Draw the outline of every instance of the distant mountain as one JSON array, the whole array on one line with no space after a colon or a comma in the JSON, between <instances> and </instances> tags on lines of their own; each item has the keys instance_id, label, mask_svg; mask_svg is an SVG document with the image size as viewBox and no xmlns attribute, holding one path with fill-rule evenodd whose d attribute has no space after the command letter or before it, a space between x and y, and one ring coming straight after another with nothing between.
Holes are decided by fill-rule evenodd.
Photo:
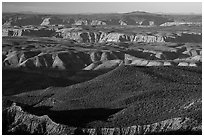
<instances>
[{"instance_id":1,"label":"distant mountain","mask_svg":"<svg viewBox=\"0 0 204 137\"><path fill-rule=\"evenodd\" d=\"M31 12L11 13L3 13L2 16L2 21L5 26L5 24L13 26L38 25L45 24L42 22L46 21L46 25L60 24L69 25L160 25L167 22L181 21L192 22L201 22L202 20L201 15L169 15L150 13L142 11L132 11L134 12L125 13L121 13L99 14L66 14L68 15L63 14L59 15L55 14L40 14Z\"/></svg>"}]
</instances>

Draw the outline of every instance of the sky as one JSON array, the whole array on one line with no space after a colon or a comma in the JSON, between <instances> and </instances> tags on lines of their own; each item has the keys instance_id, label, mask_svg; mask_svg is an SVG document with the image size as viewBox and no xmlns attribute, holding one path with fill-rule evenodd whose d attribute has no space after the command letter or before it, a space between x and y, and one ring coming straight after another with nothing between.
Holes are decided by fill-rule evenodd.
<instances>
[{"instance_id":1,"label":"sky","mask_svg":"<svg viewBox=\"0 0 204 137\"><path fill-rule=\"evenodd\" d=\"M191 13L198 14L202 14L202 3L200 2L3 2L2 5L2 11L5 12L31 12L46 13L67 14L89 13L125 13L135 11L144 11L154 13L176 13L187 14Z\"/></svg>"}]
</instances>

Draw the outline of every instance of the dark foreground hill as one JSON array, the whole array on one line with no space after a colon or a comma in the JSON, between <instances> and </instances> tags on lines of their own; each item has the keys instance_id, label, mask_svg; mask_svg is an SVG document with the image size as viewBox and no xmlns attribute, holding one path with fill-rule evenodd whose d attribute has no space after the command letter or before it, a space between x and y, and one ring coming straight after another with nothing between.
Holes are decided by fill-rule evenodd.
<instances>
[{"instance_id":1,"label":"dark foreground hill","mask_svg":"<svg viewBox=\"0 0 204 137\"><path fill-rule=\"evenodd\" d=\"M60 70L38 69L34 69L30 70L26 69L19 69L13 68L15 69L3 69L2 72L2 95L5 96L9 96L25 92L48 88L49 87L65 87L71 85L89 80L94 78L106 72L107 71L84 71L77 71L79 72L73 71Z\"/></svg>"},{"instance_id":2,"label":"dark foreground hill","mask_svg":"<svg viewBox=\"0 0 204 137\"><path fill-rule=\"evenodd\" d=\"M12 107L4 110L3 116L7 119L11 118L10 122L5 120L4 131L14 133L12 132L34 133L26 126L30 125L32 130L32 121L44 121L44 126L40 125L46 129L40 130L39 134L49 134L46 127L47 122L54 128L56 123L63 125L71 130L71 127L76 127L91 128L94 130L103 130L104 127L111 127L115 132L115 128L122 127L121 130L125 127L136 125L145 125L152 129L152 124L155 123L162 125L162 121L168 120L183 119L180 122L176 121L179 128L175 128L171 122L163 127L156 127L159 128L163 128L160 133L171 131L176 134L185 132L186 133L193 134L192 130L201 127L202 120L201 116L202 112L201 106L202 98L202 71L201 67L149 67L127 66L121 66L116 69L89 81L62 88L50 88L43 90L34 91L4 98L4 105L7 105L13 102L22 107L23 111L18 109L14 111ZM62 128L55 130L54 134L62 134ZM32 117L33 120L25 121L26 117ZM47 115L50 118L39 117L37 116ZM185 128L179 125L179 123L185 123ZM152 135L155 132L145 132ZM70 134L68 133L63 130L63 134ZM14 126L11 131L11 127L16 124L19 126ZM190 120L186 125L186 119ZM16 119L20 120L17 123ZM50 124L50 119L53 121ZM81 134L84 133L81 129Z\"/></svg>"}]
</instances>

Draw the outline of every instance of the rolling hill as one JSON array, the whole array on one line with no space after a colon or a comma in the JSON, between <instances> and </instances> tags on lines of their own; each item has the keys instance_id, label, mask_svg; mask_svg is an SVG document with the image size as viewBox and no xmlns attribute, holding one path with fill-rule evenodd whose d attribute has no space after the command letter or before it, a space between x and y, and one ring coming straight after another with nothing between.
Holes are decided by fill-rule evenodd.
<instances>
[{"instance_id":1,"label":"rolling hill","mask_svg":"<svg viewBox=\"0 0 204 137\"><path fill-rule=\"evenodd\" d=\"M133 125L145 125L157 122L171 118L182 117L187 117L199 120L200 122L201 116L201 97L202 81L201 83L202 75L201 68L189 67L149 67L127 66L120 66L120 67L86 82L73 85L68 87L58 88L49 88L44 90L32 91L27 93L23 93L5 98L6 102L10 101L15 103L23 108L23 110L32 114L40 116L44 115L48 115L54 122L70 126L81 127L125 127Z\"/></svg>"}]
</instances>

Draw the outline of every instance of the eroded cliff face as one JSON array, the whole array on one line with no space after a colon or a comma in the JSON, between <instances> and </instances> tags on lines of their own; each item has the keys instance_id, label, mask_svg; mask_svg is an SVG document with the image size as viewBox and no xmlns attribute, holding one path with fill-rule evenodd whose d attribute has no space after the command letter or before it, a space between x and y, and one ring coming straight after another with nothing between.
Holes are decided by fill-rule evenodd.
<instances>
[{"instance_id":1,"label":"eroded cliff face","mask_svg":"<svg viewBox=\"0 0 204 137\"><path fill-rule=\"evenodd\" d=\"M22 36L23 34L22 35L23 29L2 29L2 36Z\"/></svg>"},{"instance_id":2,"label":"eroded cliff face","mask_svg":"<svg viewBox=\"0 0 204 137\"><path fill-rule=\"evenodd\" d=\"M27 113L22 110L22 108L13 104L11 107L6 109L3 113L6 119L4 121L3 119L3 124L5 124L3 131L4 132L3 134L44 134L50 134L48 135L54 134L56 135L69 133L70 132L66 131L66 127L62 125L58 124L57 124L51 120L48 116L40 116L40 117L33 115Z\"/></svg>"},{"instance_id":3,"label":"eroded cliff face","mask_svg":"<svg viewBox=\"0 0 204 137\"><path fill-rule=\"evenodd\" d=\"M123 33L111 32L110 33L101 31L97 32L93 32L75 31L70 31L63 29L61 30L59 30L57 35L65 39L70 39L75 40L79 42L97 43L112 42L118 43L121 42L131 42L135 43L142 42L146 43L165 42L201 42L202 36L201 34L183 33L174 34L170 35L165 35L155 34L151 35L143 34L127 34Z\"/></svg>"},{"instance_id":4,"label":"eroded cliff face","mask_svg":"<svg viewBox=\"0 0 204 137\"><path fill-rule=\"evenodd\" d=\"M115 43L120 42L144 42L148 43L159 42L165 42L162 36L151 36L138 34L132 35L126 35L122 33L110 33L108 34L100 40L99 39L99 43L106 42L117 42Z\"/></svg>"},{"instance_id":5,"label":"eroded cliff face","mask_svg":"<svg viewBox=\"0 0 204 137\"><path fill-rule=\"evenodd\" d=\"M41 24L40 23L41 26L45 25L49 25L50 23L50 18L45 18Z\"/></svg>"},{"instance_id":6,"label":"eroded cliff face","mask_svg":"<svg viewBox=\"0 0 204 137\"><path fill-rule=\"evenodd\" d=\"M72 134L72 135L76 134L99 135L138 135L153 134L184 133L182 134L188 133L201 134L202 130L201 122L200 122L195 119L187 117L178 117L169 119L146 125L135 125L127 127L117 127L109 128L111 127L93 128L85 128L71 127L53 122L47 115L40 116L36 116L23 111L21 107L16 105L17 104L13 103L12 106L4 110L3 115L4 116L3 123L5 125L3 128L3 134L35 134L54 135L52 134L59 135ZM191 104L186 107L190 107L194 104Z\"/></svg>"},{"instance_id":7,"label":"eroded cliff face","mask_svg":"<svg viewBox=\"0 0 204 137\"><path fill-rule=\"evenodd\" d=\"M2 31L2 35L5 36L25 36L46 37L54 37L74 40L81 43L100 43L113 42L117 43L122 42L131 42L135 43L142 42L146 43L165 42L201 42L202 40L202 36L201 34L187 33L179 33L167 35L154 34L150 35L146 34L129 34L114 32L93 31L86 31L79 29L69 28L56 30L58 29L50 29L43 28L39 29L3 29Z\"/></svg>"},{"instance_id":8,"label":"eroded cliff face","mask_svg":"<svg viewBox=\"0 0 204 137\"><path fill-rule=\"evenodd\" d=\"M165 52L159 51L140 49L136 50L132 50L126 51L126 53L118 51L106 51L102 50L94 51L88 51L84 52L80 51L55 51L48 53L41 51L19 51L15 50L4 54L3 63L3 67L7 68L17 68L21 67L26 68L43 68L52 69L71 70L69 71L76 70L89 70L107 68L114 68L120 64L143 66L192 66L196 67L202 65L202 54L198 49L196 50L188 48L188 49L184 47L181 51L179 47L178 49L174 51Z\"/></svg>"},{"instance_id":9,"label":"eroded cliff face","mask_svg":"<svg viewBox=\"0 0 204 137\"><path fill-rule=\"evenodd\" d=\"M65 52L44 53L38 52L32 51L34 52L20 52L15 51L8 53L7 58L4 60L3 65L3 66L8 67L17 67L36 68L55 68L60 69L75 70L79 70L91 63L91 61L89 56L90 55L83 52L77 52L77 53L65 51Z\"/></svg>"}]
</instances>

